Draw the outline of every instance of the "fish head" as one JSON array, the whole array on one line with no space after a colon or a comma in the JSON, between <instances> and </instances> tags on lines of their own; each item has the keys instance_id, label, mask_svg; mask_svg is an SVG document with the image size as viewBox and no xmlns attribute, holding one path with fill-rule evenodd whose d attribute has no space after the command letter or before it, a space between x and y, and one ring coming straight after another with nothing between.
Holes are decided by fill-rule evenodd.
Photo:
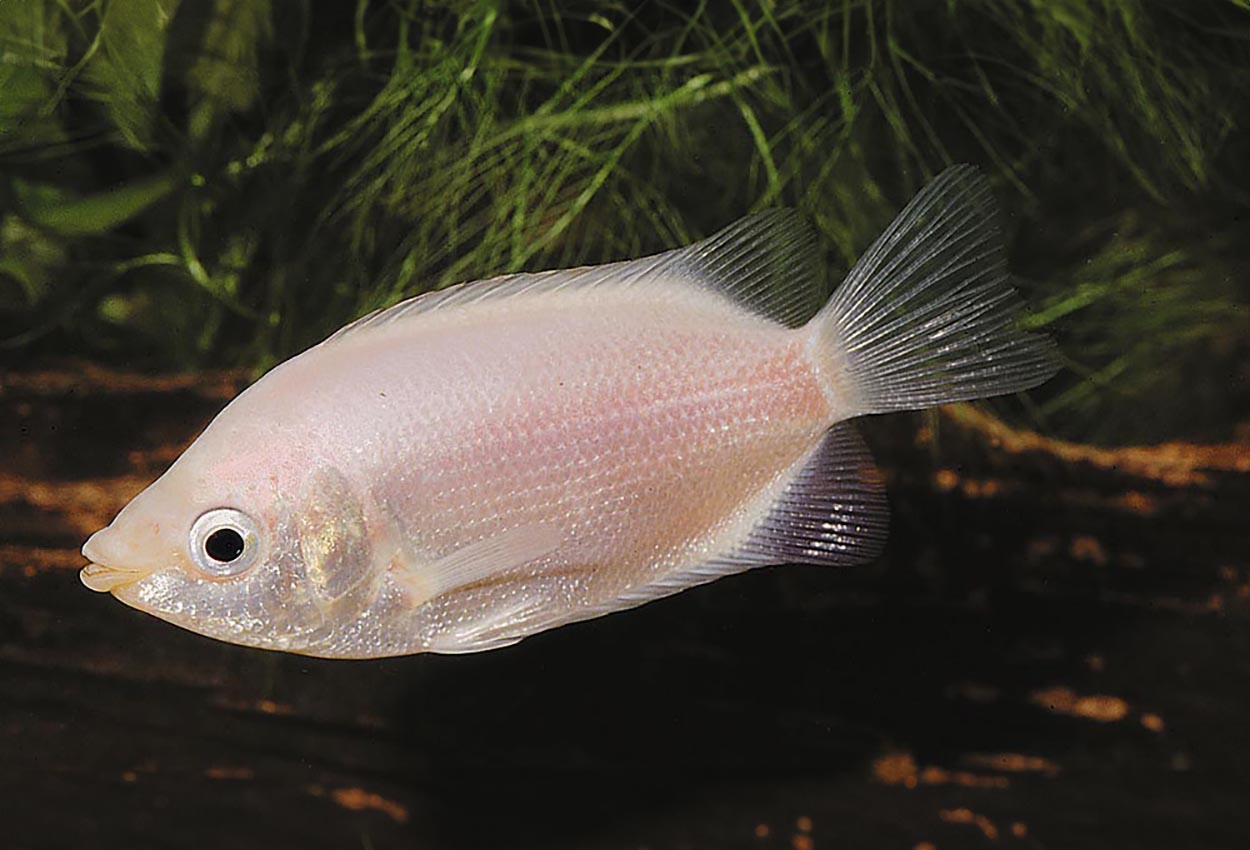
<instances>
[{"instance_id":1,"label":"fish head","mask_svg":"<svg viewBox=\"0 0 1250 850\"><path fill-rule=\"evenodd\" d=\"M110 524L91 536L81 550L90 563L80 573L86 587L111 594L125 604L202 635L246 646L318 655L342 627L369 607L373 547L365 521L362 501L347 478L334 467L262 429L220 427L216 420L168 471L126 505Z\"/></svg>"}]
</instances>

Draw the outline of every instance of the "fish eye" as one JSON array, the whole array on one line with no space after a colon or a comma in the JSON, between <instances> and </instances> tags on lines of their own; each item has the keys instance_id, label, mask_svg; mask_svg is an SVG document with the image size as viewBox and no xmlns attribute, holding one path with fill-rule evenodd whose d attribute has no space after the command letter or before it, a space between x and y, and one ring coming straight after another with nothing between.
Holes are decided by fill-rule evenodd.
<instances>
[{"instance_id":1,"label":"fish eye","mask_svg":"<svg viewBox=\"0 0 1250 850\"><path fill-rule=\"evenodd\" d=\"M200 570L213 577L228 577L237 575L247 570L256 560L260 546L259 529L254 520L246 514L231 508L217 508L206 512L196 519L189 534L190 553L193 561Z\"/></svg>"}]
</instances>

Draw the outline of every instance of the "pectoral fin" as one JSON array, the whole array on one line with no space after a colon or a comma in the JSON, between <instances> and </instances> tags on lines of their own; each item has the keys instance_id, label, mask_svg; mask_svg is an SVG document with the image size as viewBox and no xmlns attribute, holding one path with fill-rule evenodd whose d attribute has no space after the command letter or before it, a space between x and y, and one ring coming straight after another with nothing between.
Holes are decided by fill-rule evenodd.
<instances>
[{"instance_id":1,"label":"pectoral fin","mask_svg":"<svg viewBox=\"0 0 1250 850\"><path fill-rule=\"evenodd\" d=\"M463 547L433 561L408 558L398 578L418 603L477 584L497 580L553 552L561 544L563 535L557 526L550 524L532 524L512 528Z\"/></svg>"}]
</instances>

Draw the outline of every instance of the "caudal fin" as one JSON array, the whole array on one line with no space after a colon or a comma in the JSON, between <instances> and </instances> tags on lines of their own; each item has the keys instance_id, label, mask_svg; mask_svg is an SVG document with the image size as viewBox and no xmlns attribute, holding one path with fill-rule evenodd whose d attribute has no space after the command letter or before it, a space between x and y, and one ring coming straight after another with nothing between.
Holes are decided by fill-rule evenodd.
<instances>
[{"instance_id":1,"label":"caudal fin","mask_svg":"<svg viewBox=\"0 0 1250 850\"><path fill-rule=\"evenodd\" d=\"M1016 324L1021 302L1009 284L996 208L986 180L970 165L948 168L919 193L867 251L815 319L818 350L827 363L834 392L845 400L848 416L906 410L1021 391L1041 384L1058 370L1055 345L1048 337L1024 332Z\"/></svg>"}]
</instances>

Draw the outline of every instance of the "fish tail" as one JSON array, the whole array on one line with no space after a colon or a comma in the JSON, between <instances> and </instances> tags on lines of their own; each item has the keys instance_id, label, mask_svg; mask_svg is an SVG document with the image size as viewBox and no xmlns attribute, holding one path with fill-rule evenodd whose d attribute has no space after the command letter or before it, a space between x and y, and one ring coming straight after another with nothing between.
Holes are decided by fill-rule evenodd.
<instances>
[{"instance_id":1,"label":"fish tail","mask_svg":"<svg viewBox=\"0 0 1250 850\"><path fill-rule=\"evenodd\" d=\"M1017 322L1022 304L1009 282L997 212L987 181L970 165L948 168L916 196L862 257L813 322L813 344L829 393L840 413L849 416L912 409L1021 391L1040 385L1059 369L1056 347L1050 338L1020 330Z\"/></svg>"}]
</instances>

